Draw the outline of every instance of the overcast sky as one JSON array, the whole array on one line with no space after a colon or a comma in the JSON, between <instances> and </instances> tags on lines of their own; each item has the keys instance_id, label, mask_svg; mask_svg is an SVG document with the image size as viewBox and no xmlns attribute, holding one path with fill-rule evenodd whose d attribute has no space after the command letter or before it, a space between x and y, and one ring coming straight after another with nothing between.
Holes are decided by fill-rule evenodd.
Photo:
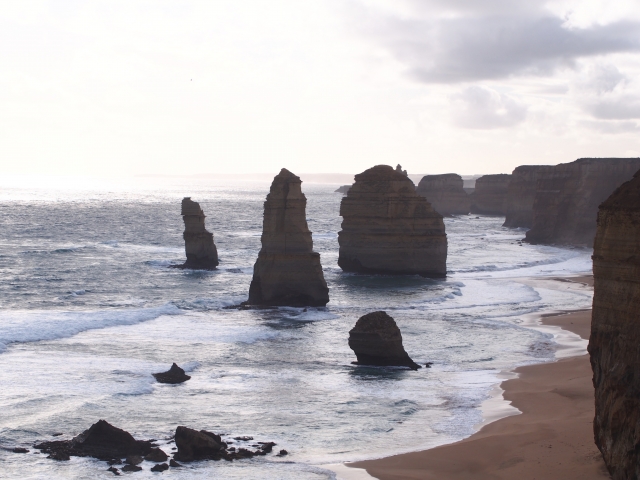
<instances>
[{"instance_id":1,"label":"overcast sky","mask_svg":"<svg viewBox=\"0 0 640 480\"><path fill-rule=\"evenodd\" d=\"M401 164L412 173L502 173L522 164L556 164L587 156L640 156L640 1L436 0L364 0L84 1L28 1L0 2L0 173L109 175L276 172L283 166L295 172L333 172L356 173L376 164Z\"/></svg>"}]
</instances>

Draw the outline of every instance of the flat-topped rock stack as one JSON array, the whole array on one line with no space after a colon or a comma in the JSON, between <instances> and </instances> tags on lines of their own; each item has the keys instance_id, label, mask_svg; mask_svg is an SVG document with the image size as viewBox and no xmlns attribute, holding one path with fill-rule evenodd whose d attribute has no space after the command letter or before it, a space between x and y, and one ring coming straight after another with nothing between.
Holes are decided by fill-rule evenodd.
<instances>
[{"instance_id":1,"label":"flat-topped rock stack","mask_svg":"<svg viewBox=\"0 0 640 480\"><path fill-rule=\"evenodd\" d=\"M511 174L497 174L495 175L485 175L480 177L476 180L474 192L470 195L471 199L471 213L491 215L505 215L506 211L506 201L509 183L511 178Z\"/></svg>"},{"instance_id":2,"label":"flat-topped rock stack","mask_svg":"<svg viewBox=\"0 0 640 480\"><path fill-rule=\"evenodd\" d=\"M328 288L323 275L319 253L313 252L313 243L306 219L306 197L301 191L301 179L284 168L274 179L264 205L263 233L261 238L262 246L255 264L253 277L250 287L247 305L282 306L324 306L329 301Z\"/></svg>"},{"instance_id":3,"label":"flat-topped rock stack","mask_svg":"<svg viewBox=\"0 0 640 480\"><path fill-rule=\"evenodd\" d=\"M190 197L186 197L182 200L181 211L185 226L183 237L185 241L185 248L187 260L180 268L197 269L215 269L219 263L217 250L214 241L213 234L206 230L205 225L205 216L203 211L197 202L192 201Z\"/></svg>"},{"instance_id":4,"label":"flat-topped rock stack","mask_svg":"<svg viewBox=\"0 0 640 480\"><path fill-rule=\"evenodd\" d=\"M341 203L340 214L343 218L342 229L337 236L340 247L338 264L344 271L351 272L389 274L415 274L432 277L444 277L446 273L447 241L442 215L435 211L423 196L417 195L413 182L406 176L385 165L378 165L355 176L355 182Z\"/></svg>"},{"instance_id":5,"label":"flat-topped rock stack","mask_svg":"<svg viewBox=\"0 0 640 480\"><path fill-rule=\"evenodd\" d=\"M444 216L459 215L465 215L470 212L471 202L469 196L463 188L464 182L461 176L456 174L450 173L451 174L431 175L424 176L419 183L416 189L416 193L426 198L433 208L439 213Z\"/></svg>"},{"instance_id":6,"label":"flat-topped rock stack","mask_svg":"<svg viewBox=\"0 0 640 480\"><path fill-rule=\"evenodd\" d=\"M533 165L524 165L518 167L512 172L506 199L506 218L503 226L514 228L520 227L529 228L533 225L533 208L536 195L536 189L538 177L540 173L553 167L549 166Z\"/></svg>"},{"instance_id":7,"label":"flat-topped rock stack","mask_svg":"<svg viewBox=\"0 0 640 480\"><path fill-rule=\"evenodd\" d=\"M593 258L594 290L591 332L588 349L593 371L593 382L595 390L595 408L594 431L596 443L614 480L640 479L640 380L640 171L632 180L622 185L601 205L597 217L597 232L595 237Z\"/></svg>"},{"instance_id":8,"label":"flat-topped rock stack","mask_svg":"<svg viewBox=\"0 0 640 480\"><path fill-rule=\"evenodd\" d=\"M557 165L539 172L533 209L533 223L526 235L526 241L536 244L566 244L592 247L596 230L596 221L598 206L611 195L613 191L623 183L629 180L640 167L640 158L583 158L570 163Z\"/></svg>"}]
</instances>

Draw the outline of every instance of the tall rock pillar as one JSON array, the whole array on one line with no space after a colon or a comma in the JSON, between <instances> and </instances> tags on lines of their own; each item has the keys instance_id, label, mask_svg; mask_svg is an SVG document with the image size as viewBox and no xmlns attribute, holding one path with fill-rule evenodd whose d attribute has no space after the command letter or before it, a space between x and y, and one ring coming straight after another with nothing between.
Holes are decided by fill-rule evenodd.
<instances>
[{"instance_id":1,"label":"tall rock pillar","mask_svg":"<svg viewBox=\"0 0 640 480\"><path fill-rule=\"evenodd\" d=\"M191 269L215 269L219 263L217 250L214 241L213 234L206 230L205 225L205 216L203 211L197 202L192 201L189 197L185 197L182 201L181 213L183 217L185 228L183 235L187 260L181 267Z\"/></svg>"}]
</instances>

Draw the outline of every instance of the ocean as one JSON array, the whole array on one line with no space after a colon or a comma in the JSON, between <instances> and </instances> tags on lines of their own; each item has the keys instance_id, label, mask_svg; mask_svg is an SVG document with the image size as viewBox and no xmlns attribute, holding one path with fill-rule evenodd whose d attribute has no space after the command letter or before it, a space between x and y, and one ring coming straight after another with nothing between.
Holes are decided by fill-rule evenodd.
<instances>
[{"instance_id":1,"label":"ocean","mask_svg":"<svg viewBox=\"0 0 640 480\"><path fill-rule=\"evenodd\" d=\"M257 441L273 441L290 453L286 457L266 456L243 461L198 462L162 473L173 478L326 479L335 478L323 465L422 449L465 438L482 419L481 405L501 379L500 373L521 365L553 361L557 345L552 334L531 328L525 320L533 314L591 307L592 296L588 289L563 289L522 282L522 278L576 275L591 272L591 250L523 244L524 230L502 228L503 217L472 215L445 219L449 247L447 279L346 274L337 266L340 194L334 192L338 185L303 184L309 225L331 294L327 308L242 310L224 308L245 301L260 243L263 204L270 185L265 182L196 182L184 179L123 188L3 187L0 195L0 447L27 446L31 453L17 454L0 449L0 478L112 478L105 463L84 457L56 463L30 448L35 441L71 438L102 418L142 439L155 438L169 454L173 445L167 442L179 424L234 436L250 435ZM347 345L348 333L361 315L384 309L400 326L406 351L418 364L433 363L432 367L418 370L353 366L354 355ZM180 200L186 195L199 202L207 217L207 228L213 232L221 261L217 271L194 271L167 268L184 261ZM176 361L193 379L181 385L157 384L151 374L167 370ZM143 479L155 475L147 466L135 476Z\"/></svg>"}]
</instances>

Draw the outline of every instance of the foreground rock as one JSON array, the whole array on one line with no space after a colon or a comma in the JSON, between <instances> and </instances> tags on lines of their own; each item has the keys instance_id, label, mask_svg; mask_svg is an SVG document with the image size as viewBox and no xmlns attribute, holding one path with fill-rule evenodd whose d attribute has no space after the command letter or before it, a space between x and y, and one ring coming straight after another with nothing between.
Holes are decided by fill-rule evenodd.
<instances>
[{"instance_id":1,"label":"foreground rock","mask_svg":"<svg viewBox=\"0 0 640 480\"><path fill-rule=\"evenodd\" d=\"M301 191L301 179L287 170L283 168L280 173L275 177L264 205L263 233L261 239L262 246L257 259L246 305L279 306L325 306L329 300L328 289L323 273L319 254L313 251L312 237L306 221L306 198Z\"/></svg>"},{"instance_id":2,"label":"foreground rock","mask_svg":"<svg viewBox=\"0 0 640 480\"><path fill-rule=\"evenodd\" d=\"M640 209L640 171L629 181L616 190L600 207L597 219L597 233L595 238L593 259L594 291L591 332L588 349L593 371L593 382L595 389L595 408L594 431L596 443L614 480L633 479L640 478L640 318Z\"/></svg>"},{"instance_id":3,"label":"foreground rock","mask_svg":"<svg viewBox=\"0 0 640 480\"><path fill-rule=\"evenodd\" d=\"M426 198L433 208L439 213L444 216L459 215L465 215L470 212L471 202L468 195L463 188L464 183L462 177L456 174L444 174L440 175L428 175L423 177L416 188L416 193Z\"/></svg>"},{"instance_id":4,"label":"foreground rock","mask_svg":"<svg viewBox=\"0 0 640 480\"><path fill-rule=\"evenodd\" d=\"M393 318L383 311L379 311L364 315L357 322L355 326L349 333L349 346L355 353L358 361L353 364L363 365L386 366L405 366L415 370L422 367L413 361L403 348L401 333Z\"/></svg>"},{"instance_id":5,"label":"foreground rock","mask_svg":"<svg viewBox=\"0 0 640 480\"><path fill-rule=\"evenodd\" d=\"M536 189L538 177L541 173L553 167L549 166L531 165L524 165L518 167L512 172L506 199L506 218L503 226L514 228L519 227L530 228L533 224L533 208L536 195Z\"/></svg>"},{"instance_id":6,"label":"foreground rock","mask_svg":"<svg viewBox=\"0 0 640 480\"><path fill-rule=\"evenodd\" d=\"M539 173L533 210L533 225L526 235L526 241L535 244L565 244L592 247L596 230L596 221L598 206L613 193L616 188L626 181L630 180L640 167L640 158L583 158L570 163L556 165Z\"/></svg>"},{"instance_id":7,"label":"foreground rock","mask_svg":"<svg viewBox=\"0 0 640 480\"><path fill-rule=\"evenodd\" d=\"M446 276L447 240L442 216L432 208L425 198L417 194L413 182L406 176L385 165L378 165L355 176L355 183L342 200L339 214L343 217L342 228L338 237L340 247L338 264L344 271L351 272L389 274L415 274L432 277L442 277Z\"/></svg>"},{"instance_id":8,"label":"foreground rock","mask_svg":"<svg viewBox=\"0 0 640 480\"><path fill-rule=\"evenodd\" d=\"M474 192L470 195L472 204L470 209L471 213L490 215L506 215L506 202L508 190L508 186L511 178L510 174L497 174L495 175L485 175L480 177L476 180Z\"/></svg>"},{"instance_id":9,"label":"foreground rock","mask_svg":"<svg viewBox=\"0 0 640 480\"><path fill-rule=\"evenodd\" d=\"M150 441L135 440L131 434L110 424L104 420L100 420L87 430L70 440L43 442L33 447L49 454L49 458L57 460L69 460L70 456L91 457L107 461L113 459L134 456L146 456L156 446Z\"/></svg>"},{"instance_id":10,"label":"foreground rock","mask_svg":"<svg viewBox=\"0 0 640 480\"><path fill-rule=\"evenodd\" d=\"M181 368L174 362L171 367L168 371L160 373L156 373L152 374L156 379L159 383L176 384L183 383L191 378L191 376L185 374L185 371Z\"/></svg>"},{"instance_id":11,"label":"foreground rock","mask_svg":"<svg viewBox=\"0 0 640 480\"><path fill-rule=\"evenodd\" d=\"M205 225L205 216L203 211L197 202L192 201L189 197L185 197L182 201L182 209L181 213L183 217L185 228L183 235L187 260L179 268L212 270L216 268L219 263L217 249L214 242L213 234L206 230Z\"/></svg>"},{"instance_id":12,"label":"foreground rock","mask_svg":"<svg viewBox=\"0 0 640 480\"><path fill-rule=\"evenodd\" d=\"M259 448L253 451L243 448L228 447L226 443L222 441L221 437L214 433L203 430L198 431L184 426L180 426L176 428L175 441L178 450L174 455L174 460L184 462L188 462L200 460L229 460L251 458L255 456L263 456L271 452L273 448L276 444L272 442L259 442Z\"/></svg>"}]
</instances>

